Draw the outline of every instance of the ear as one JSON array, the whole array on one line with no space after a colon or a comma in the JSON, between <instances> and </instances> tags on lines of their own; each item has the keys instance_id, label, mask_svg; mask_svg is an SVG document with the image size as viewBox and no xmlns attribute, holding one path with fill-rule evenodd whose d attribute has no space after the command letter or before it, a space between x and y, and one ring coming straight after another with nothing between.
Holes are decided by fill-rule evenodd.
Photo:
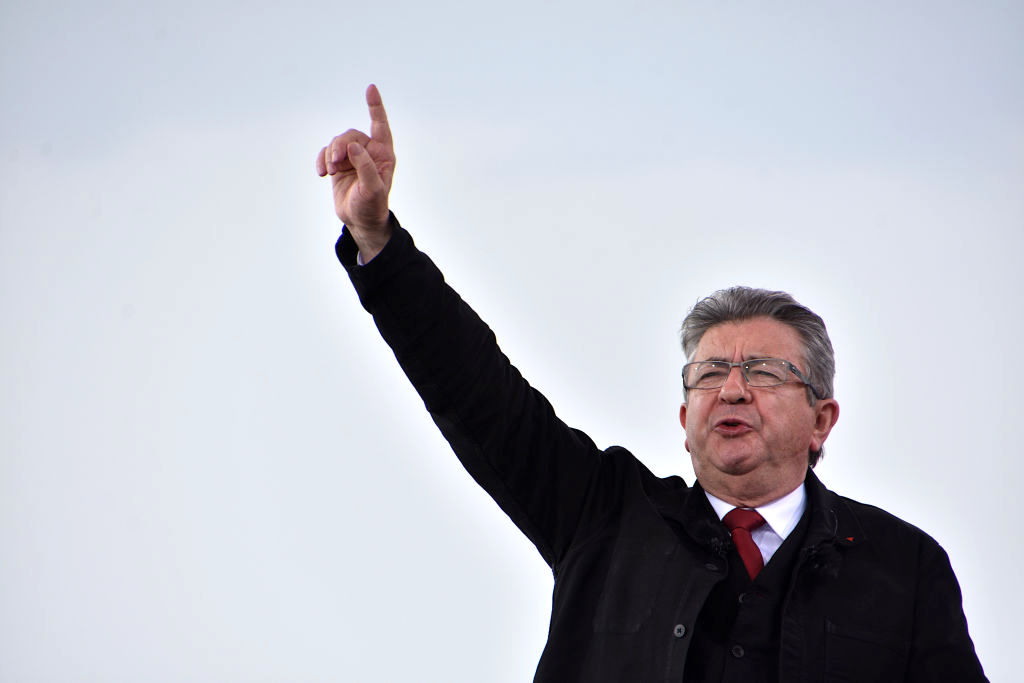
<instances>
[{"instance_id":1,"label":"ear","mask_svg":"<svg viewBox=\"0 0 1024 683\"><path fill-rule=\"evenodd\" d=\"M820 450L839 417L839 403L834 399L823 399L818 401L815 407L814 424L814 430L811 436L811 442L810 446L812 450Z\"/></svg>"},{"instance_id":2,"label":"ear","mask_svg":"<svg viewBox=\"0 0 1024 683\"><path fill-rule=\"evenodd\" d=\"M686 426L686 420L687 406L684 402L680 407L679 416L680 423L685 432ZM684 440L684 446L687 452L690 452L690 446L689 448L688 438Z\"/></svg>"}]
</instances>

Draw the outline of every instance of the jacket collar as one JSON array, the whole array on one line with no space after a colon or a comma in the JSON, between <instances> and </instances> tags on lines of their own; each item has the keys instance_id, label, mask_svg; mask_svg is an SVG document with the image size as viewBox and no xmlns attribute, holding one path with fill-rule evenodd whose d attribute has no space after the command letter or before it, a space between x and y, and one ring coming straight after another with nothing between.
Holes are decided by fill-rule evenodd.
<instances>
[{"instance_id":1,"label":"jacket collar","mask_svg":"<svg viewBox=\"0 0 1024 683\"><path fill-rule=\"evenodd\" d=\"M813 555L825 546L854 546L867 540L866 534L845 500L825 487L810 468L808 468L804 483L807 493L808 512L811 516L806 537L802 545L804 554ZM693 486L680 491L674 490L671 495L658 496L655 502L662 516L677 522L694 541L717 552L727 547L730 540L728 532L711 507L699 482L695 482ZM684 499L679 499L679 492Z\"/></svg>"},{"instance_id":2,"label":"jacket collar","mask_svg":"<svg viewBox=\"0 0 1024 683\"><path fill-rule=\"evenodd\" d=\"M685 534L699 545L713 550L716 554L723 555L727 552L731 541L729 533L712 508L699 482L695 482L693 486L669 491L662 489L654 499L655 504L662 517L675 523Z\"/></svg>"},{"instance_id":3,"label":"jacket collar","mask_svg":"<svg viewBox=\"0 0 1024 683\"><path fill-rule=\"evenodd\" d=\"M805 480L805 485L808 497L808 506L812 516L804 547L811 548L829 543L845 546L853 546L868 540L862 527L845 500L824 486L812 470L808 468Z\"/></svg>"}]
</instances>

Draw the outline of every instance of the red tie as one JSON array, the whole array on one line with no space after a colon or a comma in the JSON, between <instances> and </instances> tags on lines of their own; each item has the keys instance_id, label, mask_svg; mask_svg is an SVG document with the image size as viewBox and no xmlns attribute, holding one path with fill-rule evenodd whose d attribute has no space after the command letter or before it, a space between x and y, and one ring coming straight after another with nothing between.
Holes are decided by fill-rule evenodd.
<instances>
[{"instance_id":1,"label":"red tie","mask_svg":"<svg viewBox=\"0 0 1024 683\"><path fill-rule=\"evenodd\" d=\"M723 521L732 534L732 539L751 579L754 579L764 566L762 555L759 549L752 539L750 531L766 524L763 518L756 510L736 508L724 516Z\"/></svg>"}]
</instances>

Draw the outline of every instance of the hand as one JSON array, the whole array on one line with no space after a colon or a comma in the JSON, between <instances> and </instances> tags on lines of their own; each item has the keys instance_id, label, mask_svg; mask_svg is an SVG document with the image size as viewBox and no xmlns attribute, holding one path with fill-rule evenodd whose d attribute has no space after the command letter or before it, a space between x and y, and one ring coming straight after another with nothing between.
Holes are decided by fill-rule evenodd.
<instances>
[{"instance_id":1,"label":"hand","mask_svg":"<svg viewBox=\"0 0 1024 683\"><path fill-rule=\"evenodd\" d=\"M388 199L395 168L395 158L391 133L382 100L375 85L370 85L365 92L371 120L371 136L353 128L334 138L317 156L316 167L319 176L331 176L336 215L345 223L355 240L364 263L369 262L384 246L390 237Z\"/></svg>"}]
</instances>

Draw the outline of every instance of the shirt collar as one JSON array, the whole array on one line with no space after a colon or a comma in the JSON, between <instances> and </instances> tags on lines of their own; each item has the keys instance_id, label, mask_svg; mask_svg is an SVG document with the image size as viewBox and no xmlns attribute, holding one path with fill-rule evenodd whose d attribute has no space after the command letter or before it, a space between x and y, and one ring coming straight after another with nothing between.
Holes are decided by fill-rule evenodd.
<instances>
[{"instance_id":1,"label":"shirt collar","mask_svg":"<svg viewBox=\"0 0 1024 683\"><path fill-rule=\"evenodd\" d=\"M805 487L802 482L797 488L784 496L762 506L755 508L762 516L769 527L783 539L787 538L797 525L806 507L806 494ZM720 520L736 506L720 499L705 490L708 500Z\"/></svg>"}]
</instances>

